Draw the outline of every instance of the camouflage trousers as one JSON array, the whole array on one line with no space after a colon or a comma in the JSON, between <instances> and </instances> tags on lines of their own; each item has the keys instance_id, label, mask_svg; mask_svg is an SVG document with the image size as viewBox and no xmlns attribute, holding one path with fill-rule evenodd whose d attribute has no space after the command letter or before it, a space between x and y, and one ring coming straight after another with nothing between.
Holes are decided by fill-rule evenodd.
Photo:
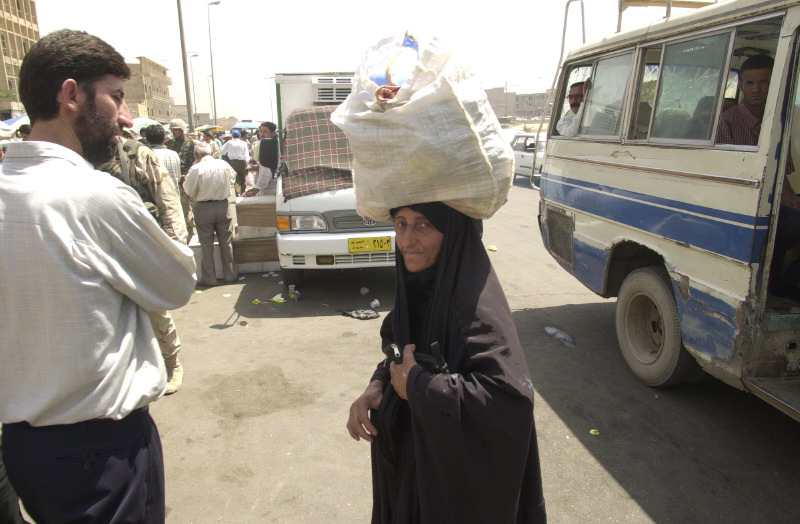
<instances>
[{"instance_id":1,"label":"camouflage trousers","mask_svg":"<svg viewBox=\"0 0 800 524\"><path fill-rule=\"evenodd\" d=\"M154 311L148 313L157 340L163 357L166 359L178 353L181 349L181 345L174 322L169 311Z\"/></svg>"},{"instance_id":2,"label":"camouflage trousers","mask_svg":"<svg viewBox=\"0 0 800 524\"><path fill-rule=\"evenodd\" d=\"M189 244L195 233L195 224L193 208L193 204L191 198L187 195L182 186L180 187L181 203L188 235L185 243Z\"/></svg>"}]
</instances>

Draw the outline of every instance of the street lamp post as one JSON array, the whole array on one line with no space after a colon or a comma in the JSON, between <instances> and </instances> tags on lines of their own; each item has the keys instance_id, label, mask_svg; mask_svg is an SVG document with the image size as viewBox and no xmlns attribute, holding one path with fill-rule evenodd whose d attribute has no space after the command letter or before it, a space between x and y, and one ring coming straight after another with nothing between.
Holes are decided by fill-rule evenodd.
<instances>
[{"instance_id":1,"label":"street lamp post","mask_svg":"<svg viewBox=\"0 0 800 524\"><path fill-rule=\"evenodd\" d=\"M220 4L220 0L215 0L207 4L208 25L209 39L209 46L211 70L212 86L212 93L213 111L214 125L217 126L217 111L216 104L215 81L213 59L213 50L211 33L210 18L210 6Z\"/></svg>"},{"instance_id":2,"label":"street lamp post","mask_svg":"<svg viewBox=\"0 0 800 524\"><path fill-rule=\"evenodd\" d=\"M183 21L182 16L181 0L177 0L180 38L182 54L182 60L184 75L184 79L186 95L186 103L189 123L188 123L190 131L194 129L193 106L190 87L189 74L187 66L187 55L184 37Z\"/></svg>"},{"instance_id":3,"label":"street lamp post","mask_svg":"<svg viewBox=\"0 0 800 524\"><path fill-rule=\"evenodd\" d=\"M199 125L196 102L197 104L196 92L195 88L196 82L193 75L193 66L192 59L198 57L198 53L191 53L189 56L189 67L191 80L192 92L192 98L195 104L193 108L195 117L195 123Z\"/></svg>"}]
</instances>

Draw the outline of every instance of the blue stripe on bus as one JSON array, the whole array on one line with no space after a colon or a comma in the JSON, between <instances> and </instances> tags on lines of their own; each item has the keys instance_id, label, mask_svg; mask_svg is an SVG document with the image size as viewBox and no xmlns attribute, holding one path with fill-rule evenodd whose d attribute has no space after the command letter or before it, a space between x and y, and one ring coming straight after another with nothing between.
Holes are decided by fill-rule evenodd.
<instances>
[{"instance_id":1,"label":"blue stripe on bus","mask_svg":"<svg viewBox=\"0 0 800 524\"><path fill-rule=\"evenodd\" d=\"M681 331L684 344L710 358L717 359L728 359L734 357L734 343L736 335L736 307L709 294L689 286L689 300L684 300L675 290L678 283L673 280L672 288L679 312ZM607 250L600 249L578 241L574 241L574 276L596 293L602 293L605 275L609 254Z\"/></svg>"},{"instance_id":2,"label":"blue stripe on bus","mask_svg":"<svg viewBox=\"0 0 800 524\"><path fill-rule=\"evenodd\" d=\"M547 173L545 178L549 181L556 181L580 186L590 189L660 205L681 209L685 211L741 224L745 227L751 227L754 217L748 214L735 213L710 207L696 205L648 194L630 191L603 184L598 184L582 180ZM758 217L757 225L765 227L769 225L769 217Z\"/></svg>"},{"instance_id":3,"label":"blue stripe on bus","mask_svg":"<svg viewBox=\"0 0 800 524\"><path fill-rule=\"evenodd\" d=\"M545 199L560 204L672 240L680 242L744 262L757 260L762 244L766 238L769 217L758 218L634 192L559 176L548 173L542 180L542 189ZM732 225L722 220L737 222ZM659 206L669 206L670 210Z\"/></svg>"}]
</instances>

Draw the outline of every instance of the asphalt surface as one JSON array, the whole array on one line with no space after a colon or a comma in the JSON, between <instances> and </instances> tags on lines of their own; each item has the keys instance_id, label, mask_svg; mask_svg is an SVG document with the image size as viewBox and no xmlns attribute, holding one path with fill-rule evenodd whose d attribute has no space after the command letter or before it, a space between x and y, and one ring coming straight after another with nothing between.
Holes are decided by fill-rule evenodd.
<instances>
[{"instance_id":1,"label":"asphalt surface","mask_svg":"<svg viewBox=\"0 0 800 524\"><path fill-rule=\"evenodd\" d=\"M537 225L538 193L521 178L516 181L508 203L485 226L484 241L506 291L527 356L537 394L535 412L549 519L555 523L619 522L702 523L796 522L800 513L800 424L753 397L715 381L689 387L653 389L640 384L628 371L618 349L614 329L614 300L599 299L566 273L544 250ZM249 274L237 284L212 288L195 294L189 304L173 313L184 348L181 356L186 372L183 390L152 405L152 412L162 435L166 462L168 522L362 523L370 521L371 492L368 444L351 440L344 427L350 403L361 393L380 358L379 325L394 300L392 269L338 271L313 274L299 287L303 300L279 303L268 301L284 290L279 276ZM342 316L342 310L366 308L373 299L379 299L381 319L358 320Z\"/></svg>"}]
</instances>

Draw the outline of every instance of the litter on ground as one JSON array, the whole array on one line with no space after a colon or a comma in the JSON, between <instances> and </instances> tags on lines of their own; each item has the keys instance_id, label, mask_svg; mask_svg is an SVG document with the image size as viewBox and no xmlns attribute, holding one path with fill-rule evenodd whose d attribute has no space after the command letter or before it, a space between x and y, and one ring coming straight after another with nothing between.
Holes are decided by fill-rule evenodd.
<instances>
[{"instance_id":1,"label":"litter on ground","mask_svg":"<svg viewBox=\"0 0 800 524\"><path fill-rule=\"evenodd\" d=\"M551 326L547 326L545 329L546 333L562 343L564 345L568 347L576 347L570 335L565 332L561 330Z\"/></svg>"}]
</instances>

